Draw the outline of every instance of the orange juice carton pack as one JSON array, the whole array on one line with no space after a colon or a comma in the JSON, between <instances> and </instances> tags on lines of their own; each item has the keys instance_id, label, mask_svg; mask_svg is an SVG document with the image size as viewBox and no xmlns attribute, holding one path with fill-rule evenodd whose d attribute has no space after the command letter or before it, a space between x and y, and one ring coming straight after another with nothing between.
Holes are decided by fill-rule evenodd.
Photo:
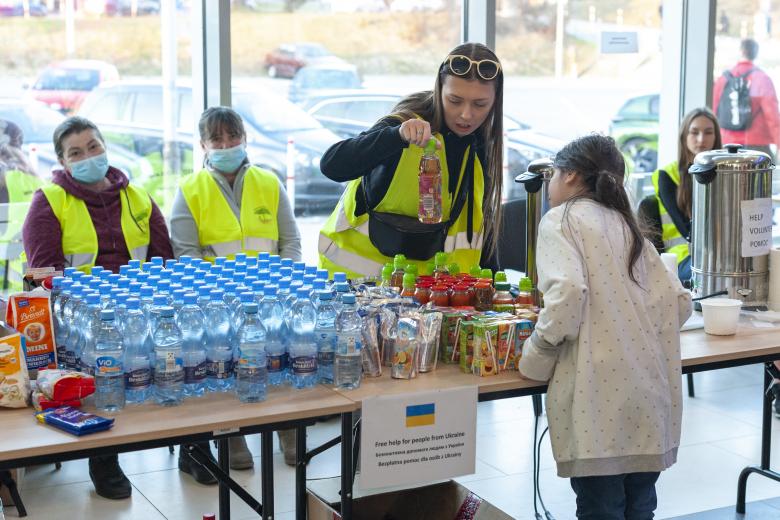
<instances>
[{"instance_id":1,"label":"orange juice carton pack","mask_svg":"<svg viewBox=\"0 0 780 520\"><path fill-rule=\"evenodd\" d=\"M29 292L18 293L11 296L6 311L6 322L23 336L27 368L30 372L42 368L57 368L57 362L49 292L40 289Z\"/></svg>"},{"instance_id":2,"label":"orange juice carton pack","mask_svg":"<svg viewBox=\"0 0 780 520\"><path fill-rule=\"evenodd\" d=\"M512 361L512 369L517 370L521 355L524 342L532 333L534 329L535 323L529 319L521 319L516 324L515 333L512 344L514 352L514 358Z\"/></svg>"},{"instance_id":3,"label":"orange juice carton pack","mask_svg":"<svg viewBox=\"0 0 780 520\"><path fill-rule=\"evenodd\" d=\"M494 375L498 372L497 341L499 322L486 320L476 323L473 328L473 354L471 370L474 375L483 376L489 376Z\"/></svg>"}]
</instances>

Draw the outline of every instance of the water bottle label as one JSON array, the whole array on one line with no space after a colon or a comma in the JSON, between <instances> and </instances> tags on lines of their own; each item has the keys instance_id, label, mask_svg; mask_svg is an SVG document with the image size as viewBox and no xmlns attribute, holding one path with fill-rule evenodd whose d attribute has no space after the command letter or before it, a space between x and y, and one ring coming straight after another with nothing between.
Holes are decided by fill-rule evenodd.
<instances>
[{"instance_id":1,"label":"water bottle label","mask_svg":"<svg viewBox=\"0 0 780 520\"><path fill-rule=\"evenodd\" d=\"M321 365L332 365L334 361L335 352L331 350L327 351L322 351L318 352L318 363Z\"/></svg>"},{"instance_id":2,"label":"water bottle label","mask_svg":"<svg viewBox=\"0 0 780 520\"><path fill-rule=\"evenodd\" d=\"M281 355L271 355L267 356L267 362L268 372L278 372L282 371L286 368L287 354Z\"/></svg>"},{"instance_id":3,"label":"water bottle label","mask_svg":"<svg viewBox=\"0 0 780 520\"><path fill-rule=\"evenodd\" d=\"M122 373L123 369L121 360L111 356L101 356L96 358L95 371L97 375L107 376Z\"/></svg>"},{"instance_id":4,"label":"water bottle label","mask_svg":"<svg viewBox=\"0 0 780 520\"><path fill-rule=\"evenodd\" d=\"M176 352L165 352L165 372L177 370L177 365L181 366L182 362L181 359L177 359Z\"/></svg>"},{"instance_id":5,"label":"water bottle label","mask_svg":"<svg viewBox=\"0 0 780 520\"><path fill-rule=\"evenodd\" d=\"M151 386L152 376L152 370L149 368L141 368L125 373L125 385L128 390L142 390Z\"/></svg>"},{"instance_id":6,"label":"water bottle label","mask_svg":"<svg viewBox=\"0 0 780 520\"><path fill-rule=\"evenodd\" d=\"M359 337L355 335L350 335L344 338L340 350L343 353L352 353L359 352L362 347L361 342Z\"/></svg>"},{"instance_id":7,"label":"water bottle label","mask_svg":"<svg viewBox=\"0 0 780 520\"><path fill-rule=\"evenodd\" d=\"M306 374L315 373L317 370L317 357L313 356L300 356L292 358L292 369L294 374Z\"/></svg>"},{"instance_id":8,"label":"water bottle label","mask_svg":"<svg viewBox=\"0 0 780 520\"><path fill-rule=\"evenodd\" d=\"M80 371L88 375L94 376L95 374L95 367L90 365L86 365L82 362L80 358L77 358L76 362L76 366L80 367Z\"/></svg>"},{"instance_id":9,"label":"water bottle label","mask_svg":"<svg viewBox=\"0 0 780 520\"><path fill-rule=\"evenodd\" d=\"M75 352L72 350L66 350L64 356L64 361L66 365L70 368L75 368L79 365L76 364L76 359Z\"/></svg>"},{"instance_id":10,"label":"water bottle label","mask_svg":"<svg viewBox=\"0 0 780 520\"><path fill-rule=\"evenodd\" d=\"M177 365L177 368L173 370L163 369L165 370L154 370L153 375L154 384L160 387L170 387L182 383L184 378L184 372L181 365Z\"/></svg>"},{"instance_id":11,"label":"water bottle label","mask_svg":"<svg viewBox=\"0 0 780 520\"><path fill-rule=\"evenodd\" d=\"M233 361L232 360L213 361L209 361L207 372L208 377L219 379L228 379L233 373Z\"/></svg>"},{"instance_id":12,"label":"water bottle label","mask_svg":"<svg viewBox=\"0 0 780 520\"><path fill-rule=\"evenodd\" d=\"M199 364L195 366L184 366L184 384L194 384L201 383L207 376L207 364L205 360Z\"/></svg>"}]
</instances>

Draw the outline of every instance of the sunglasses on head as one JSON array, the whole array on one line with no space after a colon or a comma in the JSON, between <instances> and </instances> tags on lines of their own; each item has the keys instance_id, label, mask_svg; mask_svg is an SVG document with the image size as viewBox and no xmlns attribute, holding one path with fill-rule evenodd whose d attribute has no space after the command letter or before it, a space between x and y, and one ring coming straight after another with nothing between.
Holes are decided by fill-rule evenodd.
<instances>
[{"instance_id":1,"label":"sunglasses on head","mask_svg":"<svg viewBox=\"0 0 780 520\"><path fill-rule=\"evenodd\" d=\"M466 76L474 65L479 77L487 81L492 80L496 78L501 69L500 63L492 59L475 60L463 55L449 55L445 62L448 66L450 71L457 76Z\"/></svg>"}]
</instances>

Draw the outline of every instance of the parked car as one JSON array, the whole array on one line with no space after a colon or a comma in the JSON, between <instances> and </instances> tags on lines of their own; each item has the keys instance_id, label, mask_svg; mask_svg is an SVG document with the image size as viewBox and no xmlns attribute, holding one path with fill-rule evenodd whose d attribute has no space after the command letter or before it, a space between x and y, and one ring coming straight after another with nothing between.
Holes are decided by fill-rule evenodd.
<instances>
[{"instance_id":1,"label":"parked car","mask_svg":"<svg viewBox=\"0 0 780 520\"><path fill-rule=\"evenodd\" d=\"M11 16L24 16L24 2L21 0L0 0L0 17ZM42 1L31 0L29 3L29 15L35 17L42 17L48 15L48 10L46 4Z\"/></svg>"},{"instance_id":2,"label":"parked car","mask_svg":"<svg viewBox=\"0 0 780 520\"><path fill-rule=\"evenodd\" d=\"M610 123L609 132L628 161L631 172L653 172L657 167L658 135L660 94L652 93L629 98L618 111Z\"/></svg>"},{"instance_id":3,"label":"parked car","mask_svg":"<svg viewBox=\"0 0 780 520\"><path fill-rule=\"evenodd\" d=\"M128 16L132 15L133 0L106 0L103 6L103 14L111 16ZM147 15L158 14L160 11L160 0L135 0L136 4L136 15Z\"/></svg>"},{"instance_id":4,"label":"parked car","mask_svg":"<svg viewBox=\"0 0 780 520\"><path fill-rule=\"evenodd\" d=\"M257 89L234 88L233 93L233 106L243 119L247 133L247 150L249 157L255 164L273 172L284 182L286 175L288 138L293 141L295 148L295 205L297 213L328 212L334 208L343 190L343 186L324 177L319 170L320 156L339 138L298 107L268 91ZM172 198L177 182L164 182L163 173L162 86L159 81L132 81L104 85L94 90L85 100L79 112L97 123L108 140L148 160L152 164L153 172L142 183L160 205L165 206ZM177 85L175 102L177 126L175 136L179 176L189 174L193 169L193 152L195 116L192 110L192 93L190 85Z\"/></svg>"},{"instance_id":5,"label":"parked car","mask_svg":"<svg viewBox=\"0 0 780 520\"><path fill-rule=\"evenodd\" d=\"M324 46L318 43L302 42L298 43L286 43L280 45L270 52L266 54L264 63L268 76L275 78L293 78L298 70L313 61L333 56Z\"/></svg>"},{"instance_id":6,"label":"parked car","mask_svg":"<svg viewBox=\"0 0 780 520\"><path fill-rule=\"evenodd\" d=\"M360 89L363 84L355 66L346 62L340 62L329 61L329 62L310 65L300 68L291 82L288 93L288 99L294 103L299 103L314 93L321 90L344 89Z\"/></svg>"},{"instance_id":7,"label":"parked car","mask_svg":"<svg viewBox=\"0 0 780 520\"><path fill-rule=\"evenodd\" d=\"M114 65L98 60L65 60L51 64L41 71L29 91L32 98L45 103L54 109L67 114L75 112L87 93L102 83L108 81L115 81L119 79L119 73Z\"/></svg>"},{"instance_id":8,"label":"parked car","mask_svg":"<svg viewBox=\"0 0 780 520\"><path fill-rule=\"evenodd\" d=\"M303 107L326 128L331 130L342 138L352 137L369 128L385 115L389 114L404 95L397 93L363 89L359 90L326 91L315 93L301 103ZM528 125L508 116L504 116L504 129L507 139L508 167L505 172L503 197L506 201L526 197L526 192L522 186L514 182L514 177L525 170L529 162L535 159L554 155L565 143L557 139L534 132Z\"/></svg>"}]
</instances>

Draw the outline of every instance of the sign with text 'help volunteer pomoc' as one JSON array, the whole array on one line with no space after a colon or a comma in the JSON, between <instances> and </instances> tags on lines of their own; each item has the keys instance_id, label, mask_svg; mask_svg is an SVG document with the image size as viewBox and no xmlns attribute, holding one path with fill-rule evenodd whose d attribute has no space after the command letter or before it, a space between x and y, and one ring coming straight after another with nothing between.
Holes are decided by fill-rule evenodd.
<instances>
[{"instance_id":1,"label":"sign with text 'help volunteer pomoc'","mask_svg":"<svg viewBox=\"0 0 780 520\"><path fill-rule=\"evenodd\" d=\"M477 386L427 392L380 396L364 400L362 406L361 457L361 486L368 488L386 487L402 484L429 482L474 473L475 467Z\"/></svg>"}]
</instances>

